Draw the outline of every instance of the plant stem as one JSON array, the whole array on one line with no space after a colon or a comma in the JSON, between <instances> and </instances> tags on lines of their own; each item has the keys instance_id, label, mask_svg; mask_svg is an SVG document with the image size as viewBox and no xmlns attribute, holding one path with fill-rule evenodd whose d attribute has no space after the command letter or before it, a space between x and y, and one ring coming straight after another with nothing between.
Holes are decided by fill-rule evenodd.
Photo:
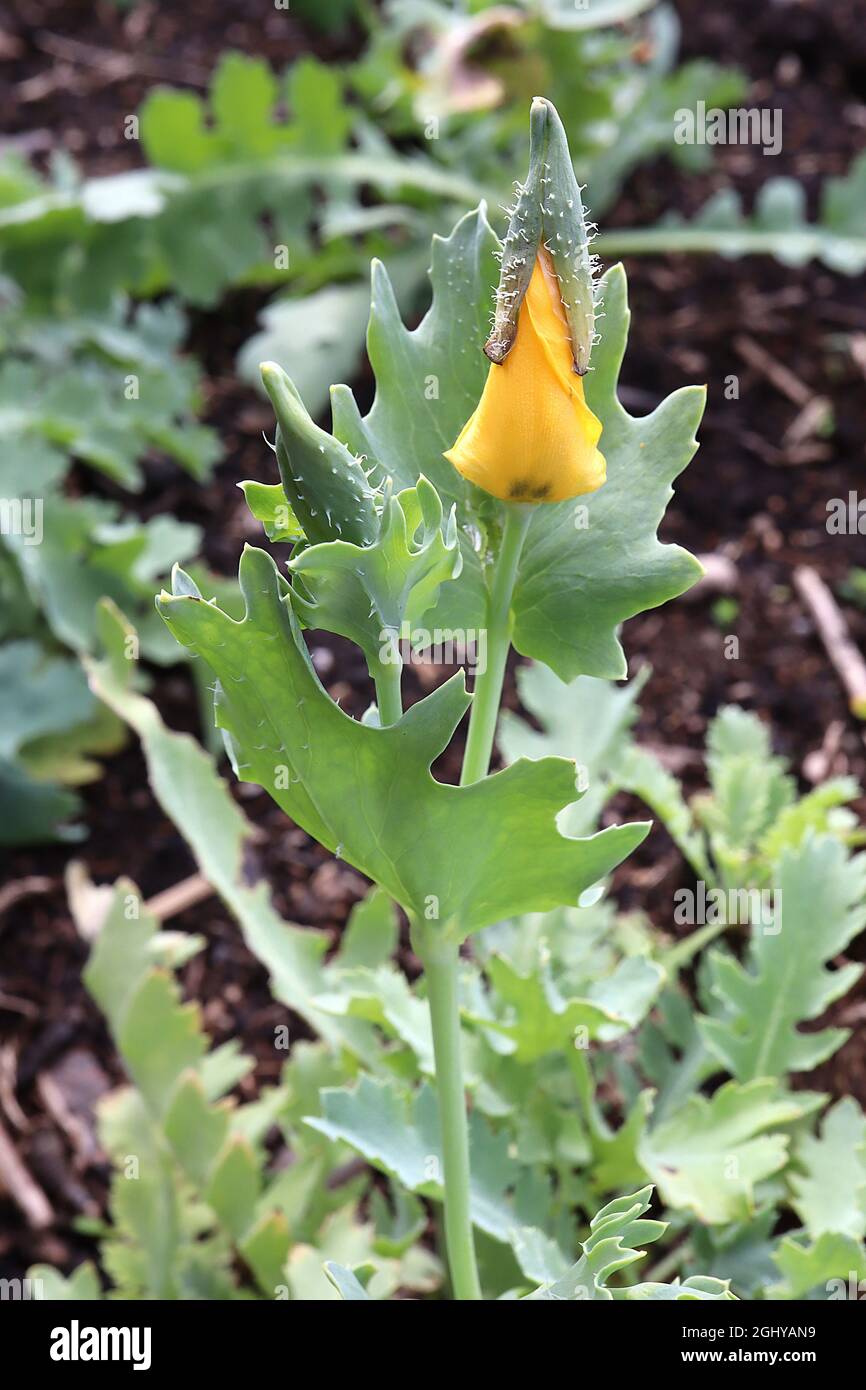
<instances>
[{"instance_id":1,"label":"plant stem","mask_svg":"<svg viewBox=\"0 0 866 1390\"><path fill-rule=\"evenodd\" d=\"M452 1287L455 1299L462 1301L481 1300L481 1293L476 1264L470 1207L470 1172L468 1135L462 1067L458 995L458 974L459 946L455 941L435 939L424 957L433 1038L444 1171L443 1177L446 1243Z\"/></svg>"},{"instance_id":2,"label":"plant stem","mask_svg":"<svg viewBox=\"0 0 866 1390\"><path fill-rule=\"evenodd\" d=\"M528 528L536 508L530 504L506 503L503 535L488 603L486 670L477 676L461 777L461 786L478 781L487 775L493 746L505 671L512 633L511 601L520 557Z\"/></svg>"},{"instance_id":3,"label":"plant stem","mask_svg":"<svg viewBox=\"0 0 866 1390\"><path fill-rule=\"evenodd\" d=\"M685 968L696 955L727 929L728 923L724 919L719 923L710 923L691 933L662 955L661 961L666 971L672 975Z\"/></svg>"},{"instance_id":4,"label":"plant stem","mask_svg":"<svg viewBox=\"0 0 866 1390\"><path fill-rule=\"evenodd\" d=\"M377 666L370 669L375 685L377 706L379 714L380 726L384 727L398 722L403 714L401 691L402 662L398 659L391 662L379 662Z\"/></svg>"},{"instance_id":5,"label":"plant stem","mask_svg":"<svg viewBox=\"0 0 866 1390\"><path fill-rule=\"evenodd\" d=\"M443 1175L446 1244L453 1294L458 1301L476 1301L482 1298L476 1263L470 1205L470 1167L467 1116L462 1071L458 984L459 940L444 935L440 927L419 932L419 947L427 980L435 1062L444 1170ZM494 737L512 628L511 602L521 551L534 509L527 505L507 504L502 541L488 603L487 666L477 677L460 785L478 781L487 775Z\"/></svg>"}]
</instances>

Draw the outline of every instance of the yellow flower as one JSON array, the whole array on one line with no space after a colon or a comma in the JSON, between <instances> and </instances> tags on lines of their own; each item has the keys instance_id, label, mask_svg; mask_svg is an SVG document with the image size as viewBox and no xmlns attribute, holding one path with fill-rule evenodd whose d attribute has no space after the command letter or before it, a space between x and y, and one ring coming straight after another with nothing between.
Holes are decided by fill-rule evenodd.
<instances>
[{"instance_id":1,"label":"yellow flower","mask_svg":"<svg viewBox=\"0 0 866 1390\"><path fill-rule=\"evenodd\" d=\"M597 490L606 481L606 461L597 448L603 425L585 403L582 377L574 373L572 349L558 282L546 251L540 249L519 316L517 336L513 346L502 364L491 363L481 400L451 449L444 454L463 476L503 501L555 502Z\"/></svg>"}]
</instances>

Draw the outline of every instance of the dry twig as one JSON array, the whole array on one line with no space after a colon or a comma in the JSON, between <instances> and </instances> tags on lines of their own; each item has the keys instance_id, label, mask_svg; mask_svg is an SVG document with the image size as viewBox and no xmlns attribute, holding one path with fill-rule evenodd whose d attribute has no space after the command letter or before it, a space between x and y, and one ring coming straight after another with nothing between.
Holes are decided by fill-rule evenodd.
<instances>
[{"instance_id":1,"label":"dry twig","mask_svg":"<svg viewBox=\"0 0 866 1390\"><path fill-rule=\"evenodd\" d=\"M809 611L827 653L847 693L850 709L858 718L866 719L866 662L850 636L845 619L831 591L815 570L802 565L794 571L794 583L799 594Z\"/></svg>"},{"instance_id":2,"label":"dry twig","mask_svg":"<svg viewBox=\"0 0 866 1390\"><path fill-rule=\"evenodd\" d=\"M53 1223L54 1215L52 1208L45 1194L24 1165L2 1122L0 1122L0 1189L4 1189L18 1206L32 1229L43 1229Z\"/></svg>"}]
</instances>

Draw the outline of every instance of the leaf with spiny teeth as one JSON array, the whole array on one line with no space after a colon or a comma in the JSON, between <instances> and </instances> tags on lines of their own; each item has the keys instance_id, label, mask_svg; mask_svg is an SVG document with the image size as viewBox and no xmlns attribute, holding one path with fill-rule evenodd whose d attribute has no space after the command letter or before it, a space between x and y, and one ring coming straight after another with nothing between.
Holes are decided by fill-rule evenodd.
<instances>
[{"instance_id":1,"label":"leaf with spiny teeth","mask_svg":"<svg viewBox=\"0 0 866 1390\"><path fill-rule=\"evenodd\" d=\"M286 374L274 362L262 365L262 378L277 417L276 452L282 485L288 504L311 545L341 539L360 545L371 543L378 531L381 497L370 485L361 462L348 448L316 425L304 407L299 394Z\"/></svg>"},{"instance_id":2,"label":"leaf with spiny teeth","mask_svg":"<svg viewBox=\"0 0 866 1390\"><path fill-rule=\"evenodd\" d=\"M416 625L436 603L441 585L460 574L462 564L453 505L443 528L443 505L433 485L422 475L415 486L392 496L390 485L386 488L378 538L371 544L362 547L341 540L306 548L290 564L296 579L292 593L293 608L305 625L345 635L363 649L372 670L384 660L398 661L396 645L403 624Z\"/></svg>"}]
</instances>

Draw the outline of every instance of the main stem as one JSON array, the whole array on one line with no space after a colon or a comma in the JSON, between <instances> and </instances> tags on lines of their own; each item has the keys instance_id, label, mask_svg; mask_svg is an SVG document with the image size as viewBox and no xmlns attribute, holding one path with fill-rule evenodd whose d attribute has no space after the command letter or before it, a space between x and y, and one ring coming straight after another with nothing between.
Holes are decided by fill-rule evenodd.
<instances>
[{"instance_id":1,"label":"main stem","mask_svg":"<svg viewBox=\"0 0 866 1390\"><path fill-rule=\"evenodd\" d=\"M470 1202L470 1166L468 1132L462 1064L458 987L459 941L428 927L419 934L427 982L435 1060L444 1170L443 1175L446 1244L453 1292L458 1301L476 1301L482 1299L475 1255ZM532 515L531 507L508 503L501 546L488 605L486 669L477 676L460 785L480 781L488 772L512 630L511 604L521 551Z\"/></svg>"},{"instance_id":2,"label":"main stem","mask_svg":"<svg viewBox=\"0 0 866 1390\"><path fill-rule=\"evenodd\" d=\"M535 508L528 504L507 503L505 509L505 520L502 541L488 604L486 669L477 675L476 680L460 785L467 785L485 777L489 769L512 630L511 604L518 566L526 534Z\"/></svg>"},{"instance_id":3,"label":"main stem","mask_svg":"<svg viewBox=\"0 0 866 1390\"><path fill-rule=\"evenodd\" d=\"M390 661L380 661L371 668L376 691L376 700L381 728L398 722L402 716L401 678L402 674L402 661L397 659Z\"/></svg>"},{"instance_id":4,"label":"main stem","mask_svg":"<svg viewBox=\"0 0 866 1390\"><path fill-rule=\"evenodd\" d=\"M462 1070L458 993L459 946L456 942L436 940L424 959L433 1038L441 1135L442 1140L445 1235L452 1289L456 1300L475 1301L482 1299L476 1263L470 1207L470 1171L468 1133Z\"/></svg>"}]
</instances>

